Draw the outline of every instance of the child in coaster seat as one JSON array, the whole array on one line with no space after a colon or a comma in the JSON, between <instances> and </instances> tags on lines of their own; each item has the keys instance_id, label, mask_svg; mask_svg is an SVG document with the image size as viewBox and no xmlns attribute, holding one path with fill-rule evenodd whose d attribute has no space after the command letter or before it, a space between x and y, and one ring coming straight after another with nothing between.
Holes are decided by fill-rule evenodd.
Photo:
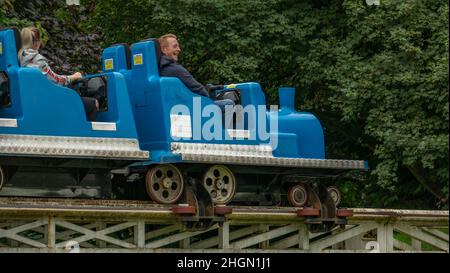
<instances>
[{"instance_id":1,"label":"child in coaster seat","mask_svg":"<svg viewBox=\"0 0 450 273\"><path fill-rule=\"evenodd\" d=\"M21 67L27 67L38 68L48 79L57 84L66 86L75 81L82 78L82 75L79 71L71 75L58 75L51 69L46 58L40 54L38 50L41 46L40 31L35 27L26 27L21 30L22 47L19 51L18 56ZM95 98L87 97L81 97L86 112L86 116L89 121L95 121L99 106L98 102Z\"/></svg>"}]
</instances>

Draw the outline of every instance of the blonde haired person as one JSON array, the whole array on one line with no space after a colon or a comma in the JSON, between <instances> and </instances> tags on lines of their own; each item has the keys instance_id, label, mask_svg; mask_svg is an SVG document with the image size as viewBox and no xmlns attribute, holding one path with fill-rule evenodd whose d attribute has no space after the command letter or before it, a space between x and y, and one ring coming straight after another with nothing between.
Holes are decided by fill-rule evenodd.
<instances>
[{"instance_id":1,"label":"blonde haired person","mask_svg":"<svg viewBox=\"0 0 450 273\"><path fill-rule=\"evenodd\" d=\"M78 79L82 78L81 73L77 72L69 76L55 74L50 67L46 58L40 54L38 50L40 49L41 44L40 35L40 31L35 27L27 27L22 29L21 34L22 43L22 47L19 52L18 55L19 60L22 67L32 67L40 69L42 73L46 75L48 79L58 84L66 86L72 82Z\"/></svg>"},{"instance_id":2,"label":"blonde haired person","mask_svg":"<svg viewBox=\"0 0 450 273\"><path fill-rule=\"evenodd\" d=\"M46 58L39 53L39 50L41 46L40 31L35 27L27 27L22 29L21 33L22 47L18 53L18 57L21 67L30 67L39 69L50 81L60 85L67 86L74 81L82 78L82 75L79 71L71 75L58 75L51 69ZM88 120L95 120L98 108L98 102L95 98L85 97L81 97L85 108Z\"/></svg>"}]
</instances>

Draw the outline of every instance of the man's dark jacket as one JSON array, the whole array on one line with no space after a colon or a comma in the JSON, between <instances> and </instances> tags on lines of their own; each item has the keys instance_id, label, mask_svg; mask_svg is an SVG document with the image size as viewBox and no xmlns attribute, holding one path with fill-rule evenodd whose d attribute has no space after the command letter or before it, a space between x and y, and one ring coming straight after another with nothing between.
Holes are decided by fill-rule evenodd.
<instances>
[{"instance_id":1,"label":"man's dark jacket","mask_svg":"<svg viewBox=\"0 0 450 273\"><path fill-rule=\"evenodd\" d=\"M166 77L176 77L180 79L191 91L197 94L208 97L208 93L205 87L197 81L194 78L183 66L179 64L174 60L164 55L160 59L160 75Z\"/></svg>"}]
</instances>

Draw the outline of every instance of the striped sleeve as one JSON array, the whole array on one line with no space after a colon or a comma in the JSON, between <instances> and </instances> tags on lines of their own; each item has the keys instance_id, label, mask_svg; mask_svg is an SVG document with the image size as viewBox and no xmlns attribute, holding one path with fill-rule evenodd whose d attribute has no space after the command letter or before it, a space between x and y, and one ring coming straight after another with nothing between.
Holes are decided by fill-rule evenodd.
<instances>
[{"instance_id":1,"label":"striped sleeve","mask_svg":"<svg viewBox=\"0 0 450 273\"><path fill-rule=\"evenodd\" d=\"M68 76L64 75L60 75L56 73L52 70L48 64L47 59L43 56L39 54L38 53L34 59L33 57L33 66L34 66L40 69L41 71L48 79L57 84L66 86L70 84L70 80Z\"/></svg>"},{"instance_id":2,"label":"striped sleeve","mask_svg":"<svg viewBox=\"0 0 450 273\"><path fill-rule=\"evenodd\" d=\"M66 86L70 83L69 77L64 75L59 75L57 74L53 71L52 70L48 64L46 64L41 70L43 74L47 76L47 78L57 84L63 85Z\"/></svg>"}]
</instances>

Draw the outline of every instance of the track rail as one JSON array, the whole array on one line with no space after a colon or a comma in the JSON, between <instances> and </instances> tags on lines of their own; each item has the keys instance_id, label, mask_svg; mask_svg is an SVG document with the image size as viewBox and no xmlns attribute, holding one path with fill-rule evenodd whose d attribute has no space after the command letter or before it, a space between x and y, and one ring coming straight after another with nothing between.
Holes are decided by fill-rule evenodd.
<instances>
[{"instance_id":1,"label":"track rail","mask_svg":"<svg viewBox=\"0 0 450 273\"><path fill-rule=\"evenodd\" d=\"M79 216L88 217L107 216L111 218L127 216L127 218L134 218L147 217L156 219L160 217L164 219L170 218L177 219L177 215L173 213L172 209L175 205L161 205L146 201L124 200L108 200L37 198L0 198L0 215L17 216L46 216L50 215L57 216ZM408 221L422 221L424 224L428 222L432 224L439 223L448 224L449 218L449 210L444 210L440 211L434 210L414 210L392 209L360 208L352 208L354 215L347 218L352 221L365 220ZM299 217L297 213L298 208L288 207L270 207L232 206L232 212L226 216L228 219L236 221L242 220L257 221L271 221L275 220L286 221L299 221Z\"/></svg>"},{"instance_id":2,"label":"track rail","mask_svg":"<svg viewBox=\"0 0 450 273\"><path fill-rule=\"evenodd\" d=\"M449 220L449 211L354 208L354 215L348 218L348 224L326 233L309 233L303 217L298 217L297 208L281 207L232 207L232 212L226 215L224 221L204 231L186 231L180 223L180 217L172 211L173 205L159 205L146 201L22 198L13 198L0 198L0 252L69 252L74 250L70 246L77 245L76 251L85 252L279 252L443 252L449 252L448 224ZM398 239L403 236L410 238L405 242Z\"/></svg>"}]
</instances>

